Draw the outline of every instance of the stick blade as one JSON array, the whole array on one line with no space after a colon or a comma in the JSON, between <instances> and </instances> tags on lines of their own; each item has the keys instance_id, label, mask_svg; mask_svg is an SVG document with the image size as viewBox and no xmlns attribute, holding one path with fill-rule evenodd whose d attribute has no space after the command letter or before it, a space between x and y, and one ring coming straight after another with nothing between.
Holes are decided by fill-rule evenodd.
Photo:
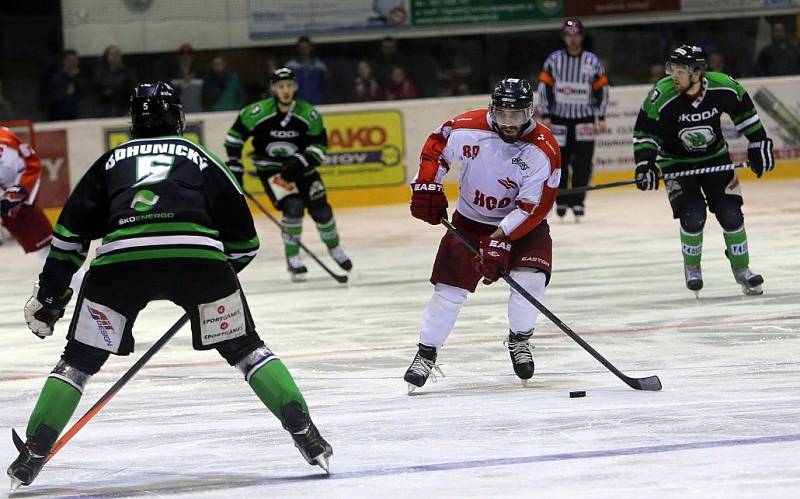
<instances>
[{"instance_id":1,"label":"stick blade","mask_svg":"<svg viewBox=\"0 0 800 499\"><path fill-rule=\"evenodd\" d=\"M662 389L662 385L658 376L650 376L650 377L634 379L636 386L631 386L640 390L656 391L660 391Z\"/></svg>"}]
</instances>

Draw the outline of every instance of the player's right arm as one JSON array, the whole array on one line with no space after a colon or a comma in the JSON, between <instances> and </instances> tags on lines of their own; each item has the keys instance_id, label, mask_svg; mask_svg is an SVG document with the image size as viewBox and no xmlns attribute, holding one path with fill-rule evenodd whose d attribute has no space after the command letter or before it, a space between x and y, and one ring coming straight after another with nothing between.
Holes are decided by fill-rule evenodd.
<instances>
[{"instance_id":1,"label":"player's right arm","mask_svg":"<svg viewBox=\"0 0 800 499\"><path fill-rule=\"evenodd\" d=\"M242 155L242 150L247 139L251 136L253 131L245 122L244 117L259 111L253 107L259 104L252 104L243 108L237 116L236 120L227 133L224 144L228 158L227 165L239 183L243 185L244 168L241 161Z\"/></svg>"},{"instance_id":2,"label":"player's right arm","mask_svg":"<svg viewBox=\"0 0 800 499\"><path fill-rule=\"evenodd\" d=\"M663 98L663 92L657 84L648 94L640 110L634 127L633 136L634 159L636 166L635 173L636 185L641 190L653 190L658 189L660 173L656 160L662 145L662 139L659 132L659 112L658 108Z\"/></svg>"},{"instance_id":3,"label":"player's right arm","mask_svg":"<svg viewBox=\"0 0 800 499\"><path fill-rule=\"evenodd\" d=\"M551 112L555 105L555 88L554 90L555 80L553 74L553 62L554 54L552 54L546 59L539 76L539 82L538 89L539 99L538 108L543 120L548 120Z\"/></svg>"},{"instance_id":4,"label":"player's right arm","mask_svg":"<svg viewBox=\"0 0 800 499\"><path fill-rule=\"evenodd\" d=\"M411 212L414 217L435 225L440 223L441 218L447 218L447 210L448 204L442 184L442 179L449 170L450 161L447 150L448 139L453 129L453 122L450 120L434 131L428 138L423 147L420 158L420 165L417 173L411 184L412 189Z\"/></svg>"}]
</instances>

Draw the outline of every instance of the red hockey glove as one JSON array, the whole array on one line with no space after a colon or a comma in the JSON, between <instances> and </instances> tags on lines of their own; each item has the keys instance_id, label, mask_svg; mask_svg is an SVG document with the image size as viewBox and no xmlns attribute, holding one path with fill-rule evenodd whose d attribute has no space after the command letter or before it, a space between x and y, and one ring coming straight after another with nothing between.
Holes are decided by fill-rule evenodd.
<instances>
[{"instance_id":1,"label":"red hockey glove","mask_svg":"<svg viewBox=\"0 0 800 499\"><path fill-rule=\"evenodd\" d=\"M0 198L0 213L3 217L12 218L15 216L21 207L22 202L28 197L28 192L24 187L18 186L10 186Z\"/></svg>"},{"instance_id":2,"label":"red hockey glove","mask_svg":"<svg viewBox=\"0 0 800 499\"><path fill-rule=\"evenodd\" d=\"M498 279L500 270L508 272L510 265L511 242L507 240L490 236L482 236L480 242L480 256L475 256L472 261L472 269L484 276L483 284L490 284L494 282Z\"/></svg>"},{"instance_id":3,"label":"red hockey glove","mask_svg":"<svg viewBox=\"0 0 800 499\"><path fill-rule=\"evenodd\" d=\"M448 202L443 190L442 184L436 183L411 183L412 195L410 208L412 216L433 225L439 224L442 217L447 219L447 212Z\"/></svg>"}]
</instances>

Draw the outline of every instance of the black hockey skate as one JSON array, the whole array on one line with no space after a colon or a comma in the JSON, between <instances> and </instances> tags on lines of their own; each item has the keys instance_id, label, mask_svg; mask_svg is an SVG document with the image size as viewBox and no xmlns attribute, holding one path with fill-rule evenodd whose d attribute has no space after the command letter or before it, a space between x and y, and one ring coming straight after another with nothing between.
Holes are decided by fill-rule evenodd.
<instances>
[{"instance_id":1,"label":"black hockey skate","mask_svg":"<svg viewBox=\"0 0 800 499\"><path fill-rule=\"evenodd\" d=\"M306 280L308 270L304 264L301 257L298 254L293 256L287 256L287 268L290 274L290 277L293 282L302 282Z\"/></svg>"},{"instance_id":2,"label":"black hockey skate","mask_svg":"<svg viewBox=\"0 0 800 499\"><path fill-rule=\"evenodd\" d=\"M562 218L566 215L567 209L567 205L563 205L559 204L556 207L556 212L559 217Z\"/></svg>"},{"instance_id":3,"label":"black hockey skate","mask_svg":"<svg viewBox=\"0 0 800 499\"><path fill-rule=\"evenodd\" d=\"M576 223L579 223L581 219L585 214L585 209L583 205L574 205L576 206L572 206L572 209L575 217Z\"/></svg>"},{"instance_id":4,"label":"black hockey skate","mask_svg":"<svg viewBox=\"0 0 800 499\"><path fill-rule=\"evenodd\" d=\"M684 265L686 285L687 288L695 293L696 296L699 300L699 292L703 287L703 281L702 276L701 267L698 263L697 265Z\"/></svg>"},{"instance_id":5,"label":"black hockey skate","mask_svg":"<svg viewBox=\"0 0 800 499\"><path fill-rule=\"evenodd\" d=\"M762 285L764 281L763 277L759 274L755 274L747 267L732 270L736 281L736 282L740 284L745 295L759 295L763 294Z\"/></svg>"},{"instance_id":6,"label":"black hockey skate","mask_svg":"<svg viewBox=\"0 0 800 499\"><path fill-rule=\"evenodd\" d=\"M291 434L295 446L300 452L304 459L311 465L319 465L326 473L330 474L330 466L329 459L333 453L332 447L328 443L321 435L307 413L303 412L299 402L290 402L281 409L287 431Z\"/></svg>"},{"instance_id":7,"label":"black hockey skate","mask_svg":"<svg viewBox=\"0 0 800 499\"><path fill-rule=\"evenodd\" d=\"M419 349L404 376L404 380L408 383L408 394L410 395L415 389L424 385L429 377L433 376L434 383L437 375L432 372L434 370L444 378L444 374L436 363L437 352L435 347L419 344Z\"/></svg>"},{"instance_id":8,"label":"black hockey skate","mask_svg":"<svg viewBox=\"0 0 800 499\"><path fill-rule=\"evenodd\" d=\"M31 484L44 466L50 450L56 442L58 434L55 430L45 425L40 425L36 433L24 443L19 435L12 428L12 439L15 446L20 453L16 460L9 466L7 473L11 480L11 488L12 492L23 485L27 486Z\"/></svg>"},{"instance_id":9,"label":"black hockey skate","mask_svg":"<svg viewBox=\"0 0 800 499\"><path fill-rule=\"evenodd\" d=\"M522 380L525 381L531 378L534 372L534 363L532 353L532 347L529 343L530 336L521 335L510 331L509 335L505 343L509 351L510 356L515 374Z\"/></svg>"},{"instance_id":10,"label":"black hockey skate","mask_svg":"<svg viewBox=\"0 0 800 499\"><path fill-rule=\"evenodd\" d=\"M341 246L336 246L329 249L329 253L336 263L344 270L349 272L353 266L351 261L344 252Z\"/></svg>"}]
</instances>

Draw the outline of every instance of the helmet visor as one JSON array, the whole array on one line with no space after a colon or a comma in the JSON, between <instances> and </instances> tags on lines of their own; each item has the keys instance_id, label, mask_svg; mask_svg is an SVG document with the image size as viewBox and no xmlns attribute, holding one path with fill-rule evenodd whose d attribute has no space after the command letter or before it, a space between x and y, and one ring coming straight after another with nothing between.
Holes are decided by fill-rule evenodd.
<instances>
[{"instance_id":1,"label":"helmet visor","mask_svg":"<svg viewBox=\"0 0 800 499\"><path fill-rule=\"evenodd\" d=\"M690 67L685 64L674 63L667 61L665 65L665 70L666 74L672 76L672 75L680 77L683 76L688 76L692 72Z\"/></svg>"},{"instance_id":2,"label":"helmet visor","mask_svg":"<svg viewBox=\"0 0 800 499\"><path fill-rule=\"evenodd\" d=\"M530 106L526 108L522 109L505 108L492 106L492 116L495 122L500 126L506 126L519 127L530 121L532 113Z\"/></svg>"}]
</instances>

